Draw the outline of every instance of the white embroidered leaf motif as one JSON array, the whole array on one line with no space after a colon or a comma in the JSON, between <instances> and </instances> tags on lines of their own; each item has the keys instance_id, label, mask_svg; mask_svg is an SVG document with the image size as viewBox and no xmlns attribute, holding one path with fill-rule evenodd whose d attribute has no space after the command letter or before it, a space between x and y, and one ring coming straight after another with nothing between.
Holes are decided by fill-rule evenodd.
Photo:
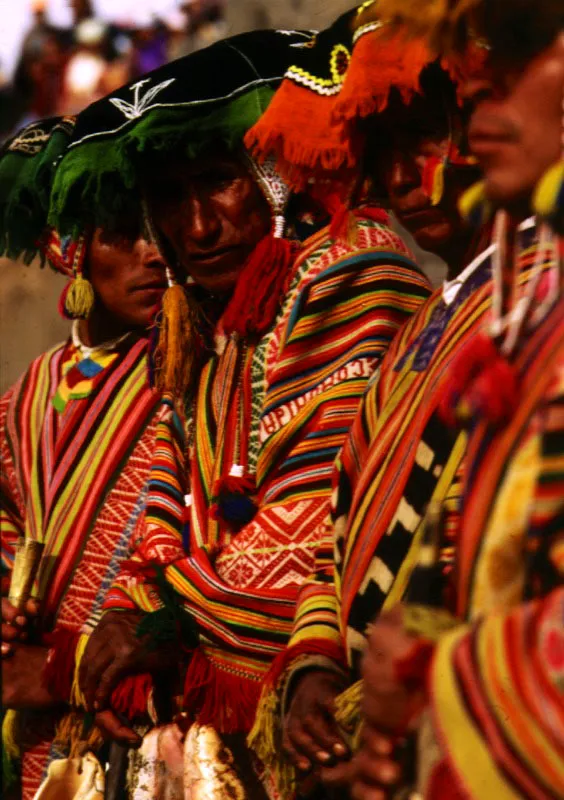
<instances>
[{"instance_id":1,"label":"white embroidered leaf motif","mask_svg":"<svg viewBox=\"0 0 564 800\"><path fill-rule=\"evenodd\" d=\"M149 83L151 79L147 78L139 81L129 88L134 93L133 104L119 98L110 98L110 102L123 113L126 118L130 120L139 118L143 113L151 108L150 103L157 95L172 83L174 82L175 78L168 79L147 90L144 95L140 96L140 90L145 84Z\"/></svg>"}]
</instances>

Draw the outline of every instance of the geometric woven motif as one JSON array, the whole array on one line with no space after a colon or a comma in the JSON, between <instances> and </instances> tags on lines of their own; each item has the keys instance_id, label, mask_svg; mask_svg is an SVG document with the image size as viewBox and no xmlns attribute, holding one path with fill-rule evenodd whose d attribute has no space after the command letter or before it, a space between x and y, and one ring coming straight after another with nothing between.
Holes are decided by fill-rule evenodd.
<instances>
[{"instance_id":1,"label":"geometric woven motif","mask_svg":"<svg viewBox=\"0 0 564 800\"><path fill-rule=\"evenodd\" d=\"M315 553L326 535L329 498L315 498L281 506L263 509L241 532L235 535L216 560L216 569L220 580L239 589L278 589L302 583L304 578L313 571Z\"/></svg>"}]
</instances>

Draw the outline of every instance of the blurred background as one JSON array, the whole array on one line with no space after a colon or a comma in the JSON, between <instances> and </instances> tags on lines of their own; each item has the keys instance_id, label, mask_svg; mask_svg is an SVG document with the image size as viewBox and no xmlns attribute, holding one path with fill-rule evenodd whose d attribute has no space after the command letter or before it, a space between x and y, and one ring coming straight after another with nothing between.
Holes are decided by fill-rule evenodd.
<instances>
[{"instance_id":1,"label":"blurred background","mask_svg":"<svg viewBox=\"0 0 564 800\"><path fill-rule=\"evenodd\" d=\"M27 123L45 116L75 112L129 80L166 62L206 46L219 38L244 31L263 27L320 29L353 4L351 0L0 0L0 144ZM33 358L68 335L69 324L57 315L57 302L65 280L48 269L40 270L35 263L29 267L0 258L0 392L4 392L22 373Z\"/></svg>"}]
</instances>

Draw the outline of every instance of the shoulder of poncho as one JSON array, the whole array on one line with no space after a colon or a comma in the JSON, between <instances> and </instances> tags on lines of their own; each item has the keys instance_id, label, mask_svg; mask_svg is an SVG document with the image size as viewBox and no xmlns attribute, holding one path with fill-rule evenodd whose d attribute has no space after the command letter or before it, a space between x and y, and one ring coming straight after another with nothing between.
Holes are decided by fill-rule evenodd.
<instances>
[{"instance_id":1,"label":"shoulder of poncho","mask_svg":"<svg viewBox=\"0 0 564 800\"><path fill-rule=\"evenodd\" d=\"M27 368L20 376L14 384L12 384L2 397L2 402L8 397L13 398L17 396L22 386L32 374L36 372L39 367L44 363L49 362L60 357L70 343L70 339L63 342L58 343L48 350L38 356L29 364Z\"/></svg>"},{"instance_id":2,"label":"shoulder of poncho","mask_svg":"<svg viewBox=\"0 0 564 800\"><path fill-rule=\"evenodd\" d=\"M356 244L351 244L341 241L334 241L330 238L328 225L305 240L295 262L295 268L300 285L305 285L313 278L322 280L325 272L342 262L347 264L356 257L365 257L371 250L378 254L379 260L387 253L393 258L400 258L404 267L412 270L417 279L429 283L422 270L417 265L411 252L399 235L386 224L367 219L361 218L357 220L357 229Z\"/></svg>"}]
</instances>

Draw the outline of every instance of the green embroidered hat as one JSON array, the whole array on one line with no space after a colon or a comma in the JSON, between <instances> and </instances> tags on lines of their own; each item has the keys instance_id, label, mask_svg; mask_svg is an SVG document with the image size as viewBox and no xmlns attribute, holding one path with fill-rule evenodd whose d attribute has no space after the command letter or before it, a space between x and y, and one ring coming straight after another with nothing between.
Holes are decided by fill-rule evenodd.
<instances>
[{"instance_id":1,"label":"green embroidered hat","mask_svg":"<svg viewBox=\"0 0 564 800\"><path fill-rule=\"evenodd\" d=\"M39 243L46 228L51 192L56 166L71 140L75 117L56 117L31 124L24 128L5 144L0 151L0 254L13 258L22 257L28 264L39 251Z\"/></svg>"},{"instance_id":2,"label":"green embroidered hat","mask_svg":"<svg viewBox=\"0 0 564 800\"><path fill-rule=\"evenodd\" d=\"M241 145L245 134L264 112L296 51L309 43L313 35L309 32L268 30L250 32L221 41L162 67L127 85L91 105L78 115L72 139L57 168L51 201L49 223L63 233L74 233L80 229L80 221L86 214L93 225L113 226L122 211L132 213L139 201L139 185L144 165L152 152L168 153L181 147L188 157L193 157L211 141L221 141L231 148Z\"/></svg>"}]
</instances>

